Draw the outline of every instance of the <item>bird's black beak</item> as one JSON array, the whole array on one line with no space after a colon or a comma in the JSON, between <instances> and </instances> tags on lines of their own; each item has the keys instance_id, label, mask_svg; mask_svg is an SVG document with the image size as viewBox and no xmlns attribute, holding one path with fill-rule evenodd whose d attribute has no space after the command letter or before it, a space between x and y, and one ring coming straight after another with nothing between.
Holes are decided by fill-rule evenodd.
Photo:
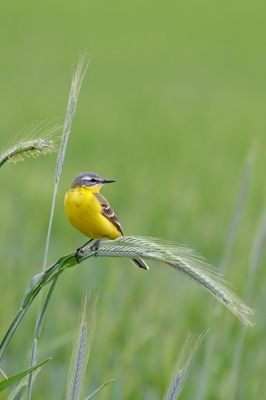
<instances>
[{"instance_id":1,"label":"bird's black beak","mask_svg":"<svg viewBox=\"0 0 266 400\"><path fill-rule=\"evenodd\" d=\"M104 179L103 182L103 184L110 183L112 183L116 181L114 180L110 180Z\"/></svg>"}]
</instances>

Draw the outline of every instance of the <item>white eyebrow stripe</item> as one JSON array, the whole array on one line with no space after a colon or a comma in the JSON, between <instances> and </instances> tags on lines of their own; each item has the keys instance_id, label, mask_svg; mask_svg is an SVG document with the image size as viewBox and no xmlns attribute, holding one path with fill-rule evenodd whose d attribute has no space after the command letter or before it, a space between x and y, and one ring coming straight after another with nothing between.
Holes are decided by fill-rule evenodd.
<instances>
[{"instance_id":1,"label":"white eyebrow stripe","mask_svg":"<svg viewBox=\"0 0 266 400\"><path fill-rule=\"evenodd\" d=\"M87 176L84 177L80 179L83 180L87 180L91 181L92 178Z\"/></svg>"}]
</instances>

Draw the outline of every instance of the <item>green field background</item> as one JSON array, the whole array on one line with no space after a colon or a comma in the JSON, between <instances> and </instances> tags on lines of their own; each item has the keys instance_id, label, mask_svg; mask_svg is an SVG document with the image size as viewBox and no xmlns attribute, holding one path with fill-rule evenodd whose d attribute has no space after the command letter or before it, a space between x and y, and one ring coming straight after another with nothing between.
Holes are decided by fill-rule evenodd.
<instances>
[{"instance_id":1,"label":"green field background","mask_svg":"<svg viewBox=\"0 0 266 400\"><path fill-rule=\"evenodd\" d=\"M266 1L130 1L55 1L29 2L2 2L0 16L1 85L0 98L0 149L21 127L35 120L54 119L63 124L73 71L84 49L94 55L83 83L73 123L57 197L48 264L73 251L87 239L72 228L64 216L63 199L74 177L80 172L92 171L117 182L102 189L119 218L125 234L160 237L187 245L202 254L212 265L219 266L225 250L229 224L238 193L247 157L252 156L253 163L248 189L225 275L243 298L253 243L265 208L266 126ZM59 280L47 313L38 347L38 361L51 356L52 360L43 367L33 387L32 399L64 399L73 336L77 325L81 298L86 290L99 294L97 325L86 376L85 397L108 379L114 380L94 398L113 400L162 400L174 365L188 332L196 335L211 328L198 353L180 398L197 400L202 382L208 387L205 399L262 399L266 389L265 253L262 257L255 273L255 284L250 306L256 309L255 326L246 331L239 381L231 383L232 367L241 324L229 311L219 306L208 293L166 265L150 262L150 272L137 269L126 259L91 259L65 272ZM1 279L0 336L4 335L20 304L23 294L30 279L41 271L53 190L53 179L56 153L35 159L29 158L15 165L6 163L1 169L0 228ZM1 365L7 376L28 368L38 302L30 308L15 335ZM215 333L213 352L207 375L202 376L208 337ZM237 398L232 395L234 383L238 386ZM7 399L7 391L0 394L0 399Z\"/></svg>"}]
</instances>

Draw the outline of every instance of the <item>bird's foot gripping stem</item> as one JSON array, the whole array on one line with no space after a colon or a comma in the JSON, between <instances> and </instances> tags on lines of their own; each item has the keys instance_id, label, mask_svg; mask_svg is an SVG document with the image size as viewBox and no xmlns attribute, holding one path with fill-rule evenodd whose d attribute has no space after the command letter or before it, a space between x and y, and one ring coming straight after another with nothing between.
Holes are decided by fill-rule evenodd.
<instances>
[{"instance_id":1,"label":"bird's foot gripping stem","mask_svg":"<svg viewBox=\"0 0 266 400\"><path fill-rule=\"evenodd\" d=\"M104 239L106 238L106 236L97 240L91 245L90 250L94 252L96 252L95 254L95 258L97 256L97 252L99 248L100 242ZM93 239L88 240L85 244L80 247L76 249L76 251L74 255L77 261L78 264L79 262L79 258L78 260L79 253L84 253L83 248L88 245Z\"/></svg>"},{"instance_id":2,"label":"bird's foot gripping stem","mask_svg":"<svg viewBox=\"0 0 266 400\"><path fill-rule=\"evenodd\" d=\"M83 248L84 250L84 247L90 243L93 239L91 239L88 241L80 247L76 249L76 251L74 255L76 259L77 263L79 263L79 261L78 257L79 253L84 253Z\"/></svg>"},{"instance_id":3,"label":"bird's foot gripping stem","mask_svg":"<svg viewBox=\"0 0 266 400\"><path fill-rule=\"evenodd\" d=\"M106 236L103 236L105 237L99 239L95 241L91 247L90 246L91 251L93 251L97 252L99 248L100 242L106 238ZM97 253L95 253L95 258L97 255Z\"/></svg>"}]
</instances>

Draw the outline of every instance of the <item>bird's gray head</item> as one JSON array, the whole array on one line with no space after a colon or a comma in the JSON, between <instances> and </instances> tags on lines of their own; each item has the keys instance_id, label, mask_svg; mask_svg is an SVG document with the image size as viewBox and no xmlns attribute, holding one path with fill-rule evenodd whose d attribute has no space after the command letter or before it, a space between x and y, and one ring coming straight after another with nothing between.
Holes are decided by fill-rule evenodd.
<instances>
[{"instance_id":1,"label":"bird's gray head","mask_svg":"<svg viewBox=\"0 0 266 400\"><path fill-rule=\"evenodd\" d=\"M111 183L116 181L112 180L109 180L105 179L97 174L93 172L84 172L75 177L75 178L72 183L71 188L75 188L77 186L86 186L92 188L100 185L101 186L107 183Z\"/></svg>"}]
</instances>

